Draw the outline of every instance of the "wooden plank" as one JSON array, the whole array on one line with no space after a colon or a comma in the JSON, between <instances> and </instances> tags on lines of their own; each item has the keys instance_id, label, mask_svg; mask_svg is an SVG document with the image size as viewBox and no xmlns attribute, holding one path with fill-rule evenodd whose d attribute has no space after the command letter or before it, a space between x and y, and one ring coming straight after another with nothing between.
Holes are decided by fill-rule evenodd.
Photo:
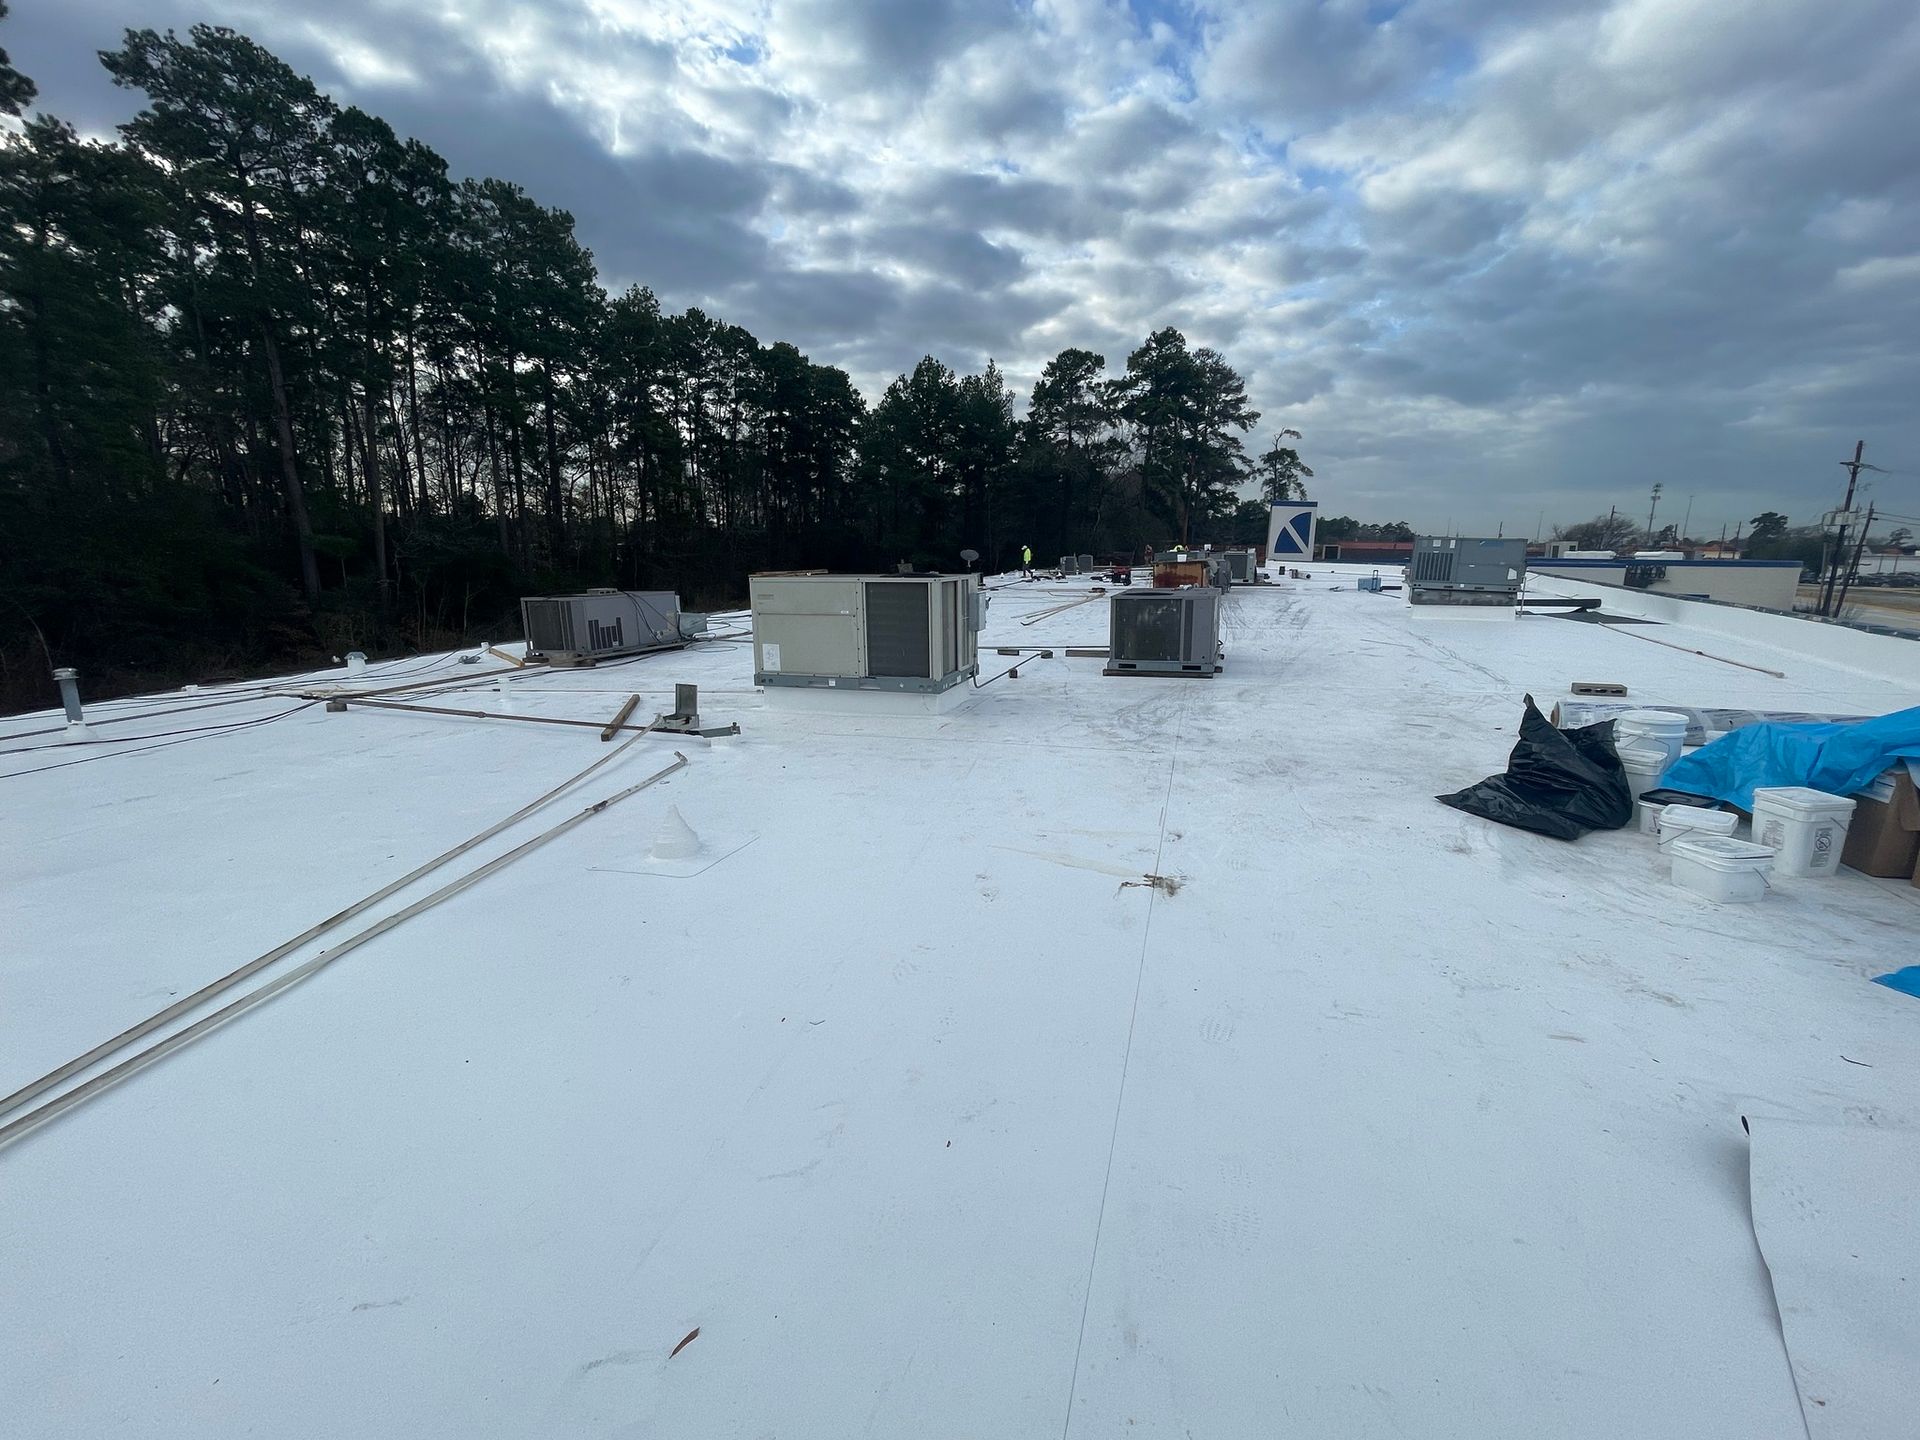
<instances>
[{"instance_id":1,"label":"wooden plank","mask_svg":"<svg viewBox=\"0 0 1920 1440\"><path fill-rule=\"evenodd\" d=\"M602 742L608 742L619 732L636 708L640 700L640 694L631 694L613 718L601 731L600 738Z\"/></svg>"}]
</instances>

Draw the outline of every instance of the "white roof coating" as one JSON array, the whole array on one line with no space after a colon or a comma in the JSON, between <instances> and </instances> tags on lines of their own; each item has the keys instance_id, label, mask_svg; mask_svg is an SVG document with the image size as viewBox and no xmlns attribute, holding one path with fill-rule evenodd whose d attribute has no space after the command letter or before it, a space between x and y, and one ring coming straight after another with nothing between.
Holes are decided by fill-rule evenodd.
<instances>
[{"instance_id":1,"label":"white roof coating","mask_svg":"<svg viewBox=\"0 0 1920 1440\"><path fill-rule=\"evenodd\" d=\"M706 724L740 723L737 738L648 737L536 816L366 918L375 918L686 753L690 764L0 1152L0 1431L23 1436L720 1437L1776 1436L1800 1433L1800 1406L1750 1217L1744 1113L1891 1126L1920 1124L1920 1003L1868 979L1913 961L1920 889L1856 875L1777 884L1761 904L1717 906L1671 887L1650 839L1629 829L1566 844L1481 822L1432 799L1503 768L1526 691L1548 708L1576 679L1625 681L1637 702L1874 714L1920 702L1920 665L1876 675L1717 631L1642 626L1637 633L1783 672L1784 679L1569 620L1434 621L1323 566L1313 576L1224 596L1225 672L1212 681L1110 677L1063 647L1106 643L1104 603L1019 622L1084 590L1085 581L1012 584L995 592L981 667L1006 668L994 644L1056 646L940 717L792 712L752 687L750 647L727 640L596 669L556 671L398 661L349 688L466 675L477 687L394 699L604 722L637 689L642 720L694 680ZM384 885L609 753L593 730L318 704L280 719L128 754L151 740L0 756L0 1091L9 1091ZM647 872L644 859L671 806L707 841L712 865ZM278 715L293 703L267 694L222 708L101 729L95 738ZM0 749L61 741L44 715L0 724ZM153 698L89 708L95 718L162 708Z\"/></svg>"}]
</instances>

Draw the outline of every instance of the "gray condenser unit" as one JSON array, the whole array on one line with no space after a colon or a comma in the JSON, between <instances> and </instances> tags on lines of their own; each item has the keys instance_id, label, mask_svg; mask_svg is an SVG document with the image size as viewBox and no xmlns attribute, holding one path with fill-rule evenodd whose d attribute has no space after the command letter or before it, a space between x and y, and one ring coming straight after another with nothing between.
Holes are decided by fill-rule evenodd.
<instances>
[{"instance_id":1,"label":"gray condenser unit","mask_svg":"<svg viewBox=\"0 0 1920 1440\"><path fill-rule=\"evenodd\" d=\"M1105 675L1162 675L1210 678L1220 670L1219 591L1211 586L1117 592L1110 600L1110 646Z\"/></svg>"},{"instance_id":2,"label":"gray condenser unit","mask_svg":"<svg viewBox=\"0 0 1920 1440\"><path fill-rule=\"evenodd\" d=\"M1092 573L1095 567L1094 555L1083 553L1076 556L1077 566L1081 573Z\"/></svg>"},{"instance_id":3,"label":"gray condenser unit","mask_svg":"<svg viewBox=\"0 0 1920 1440\"><path fill-rule=\"evenodd\" d=\"M1207 555L1209 583L1219 590L1228 590L1234 582L1231 564L1225 553Z\"/></svg>"},{"instance_id":4,"label":"gray condenser unit","mask_svg":"<svg viewBox=\"0 0 1920 1440\"><path fill-rule=\"evenodd\" d=\"M1509 605L1516 602L1526 574L1526 539L1520 538L1416 537L1408 569L1409 600L1414 604Z\"/></svg>"},{"instance_id":5,"label":"gray condenser unit","mask_svg":"<svg viewBox=\"0 0 1920 1440\"><path fill-rule=\"evenodd\" d=\"M1072 575L1080 573L1081 569L1077 555L1065 555L1060 558L1058 567L1063 575Z\"/></svg>"},{"instance_id":6,"label":"gray condenser unit","mask_svg":"<svg viewBox=\"0 0 1920 1440\"><path fill-rule=\"evenodd\" d=\"M755 683L763 686L940 693L977 675L977 632L983 626L986 600L974 575L757 575L749 579L753 618Z\"/></svg>"},{"instance_id":7,"label":"gray condenser unit","mask_svg":"<svg viewBox=\"0 0 1920 1440\"><path fill-rule=\"evenodd\" d=\"M1257 557L1255 552L1247 550L1235 550L1226 552L1233 582L1237 584L1252 584L1257 578Z\"/></svg>"},{"instance_id":8,"label":"gray condenser unit","mask_svg":"<svg viewBox=\"0 0 1920 1440\"><path fill-rule=\"evenodd\" d=\"M555 666L578 666L683 644L678 597L674 593L602 590L582 594L523 598L520 604L529 655L539 655Z\"/></svg>"}]
</instances>

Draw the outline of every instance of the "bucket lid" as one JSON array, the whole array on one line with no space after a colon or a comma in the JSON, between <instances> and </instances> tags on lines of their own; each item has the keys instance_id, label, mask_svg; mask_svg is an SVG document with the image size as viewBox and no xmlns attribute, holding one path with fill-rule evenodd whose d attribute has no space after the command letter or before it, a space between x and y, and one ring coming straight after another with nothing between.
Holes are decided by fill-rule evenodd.
<instances>
[{"instance_id":1,"label":"bucket lid","mask_svg":"<svg viewBox=\"0 0 1920 1440\"><path fill-rule=\"evenodd\" d=\"M1670 756L1665 748L1658 745L1629 741L1616 746L1616 751L1625 767L1637 770L1664 770L1670 762Z\"/></svg>"},{"instance_id":2,"label":"bucket lid","mask_svg":"<svg viewBox=\"0 0 1920 1440\"><path fill-rule=\"evenodd\" d=\"M1755 809L1765 808L1807 818L1825 815L1850 813L1856 804L1853 799L1806 787L1758 787L1753 792Z\"/></svg>"},{"instance_id":3,"label":"bucket lid","mask_svg":"<svg viewBox=\"0 0 1920 1440\"><path fill-rule=\"evenodd\" d=\"M1730 836L1736 828L1738 817L1729 811L1706 810L1698 807L1676 805L1663 808L1656 816L1655 829L1658 845L1665 849L1682 839L1712 835Z\"/></svg>"},{"instance_id":4,"label":"bucket lid","mask_svg":"<svg viewBox=\"0 0 1920 1440\"><path fill-rule=\"evenodd\" d=\"M1642 727L1660 731L1685 730L1690 723L1687 716L1678 712L1651 708L1627 710L1615 717L1616 726Z\"/></svg>"},{"instance_id":5,"label":"bucket lid","mask_svg":"<svg viewBox=\"0 0 1920 1440\"><path fill-rule=\"evenodd\" d=\"M1732 812L1681 804L1671 804L1662 808L1659 819L1662 827L1672 830L1702 830L1729 835L1737 826L1738 817Z\"/></svg>"},{"instance_id":6,"label":"bucket lid","mask_svg":"<svg viewBox=\"0 0 1920 1440\"><path fill-rule=\"evenodd\" d=\"M1683 837L1673 842L1672 850L1675 857L1683 857L1715 870L1728 873L1765 870L1770 868L1774 854L1773 848L1722 836L1705 835Z\"/></svg>"}]
</instances>

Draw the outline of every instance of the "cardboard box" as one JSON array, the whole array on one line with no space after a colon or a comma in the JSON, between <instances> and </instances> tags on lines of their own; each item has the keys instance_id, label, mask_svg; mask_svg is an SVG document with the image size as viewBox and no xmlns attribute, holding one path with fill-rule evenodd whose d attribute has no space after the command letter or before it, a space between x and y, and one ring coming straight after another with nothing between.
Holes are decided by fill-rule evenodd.
<instances>
[{"instance_id":1,"label":"cardboard box","mask_svg":"<svg viewBox=\"0 0 1920 1440\"><path fill-rule=\"evenodd\" d=\"M1920 797L1909 769L1903 764L1888 772L1871 791L1857 795L1842 854L1842 863L1869 875L1886 878L1915 876L1914 883L1920 887Z\"/></svg>"}]
</instances>

